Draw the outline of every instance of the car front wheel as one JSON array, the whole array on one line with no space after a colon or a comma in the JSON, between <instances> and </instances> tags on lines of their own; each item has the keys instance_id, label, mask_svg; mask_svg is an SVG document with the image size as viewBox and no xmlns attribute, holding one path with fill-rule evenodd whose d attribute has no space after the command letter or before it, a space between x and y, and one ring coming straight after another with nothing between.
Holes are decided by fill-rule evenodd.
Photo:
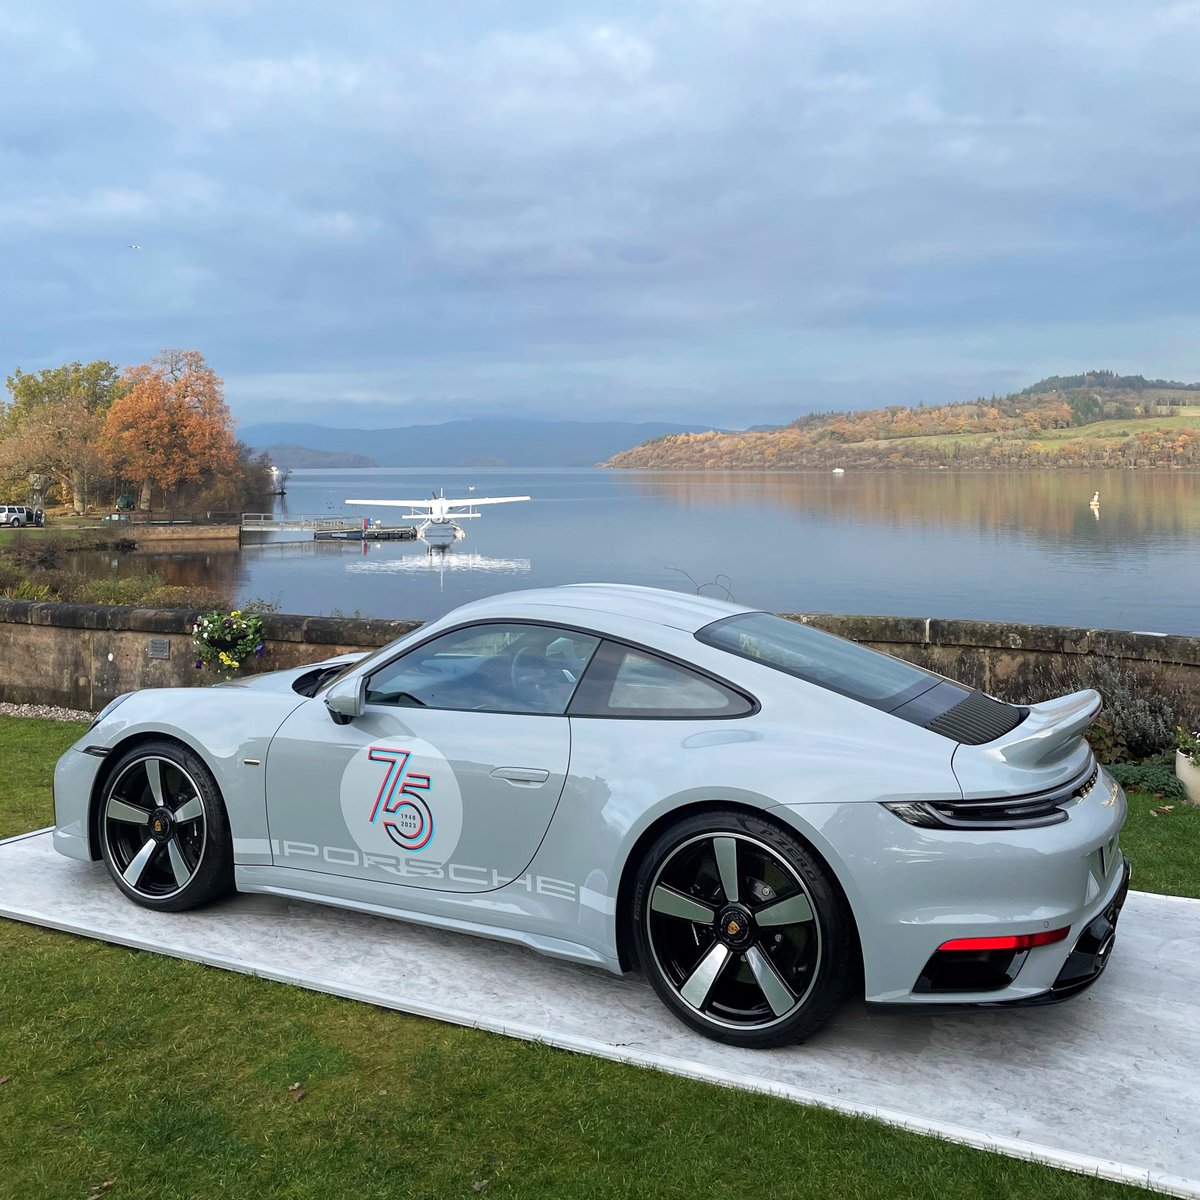
<instances>
[{"instance_id":1,"label":"car front wheel","mask_svg":"<svg viewBox=\"0 0 1200 1200\"><path fill-rule=\"evenodd\" d=\"M115 762L99 797L99 825L102 856L118 888L138 904L163 911L184 911L233 891L232 847L226 812L215 779L197 755L174 742L145 743L126 752Z\"/></svg>"},{"instance_id":2,"label":"car front wheel","mask_svg":"<svg viewBox=\"0 0 1200 1200\"><path fill-rule=\"evenodd\" d=\"M764 1047L803 1040L827 1021L843 997L852 973L852 954L857 944L852 915L824 863L803 843L779 825L746 812L731 810L685 818L659 836L641 863L634 900L634 929L640 964L662 1001L689 1026L716 1040L747 1047Z\"/></svg>"}]
</instances>

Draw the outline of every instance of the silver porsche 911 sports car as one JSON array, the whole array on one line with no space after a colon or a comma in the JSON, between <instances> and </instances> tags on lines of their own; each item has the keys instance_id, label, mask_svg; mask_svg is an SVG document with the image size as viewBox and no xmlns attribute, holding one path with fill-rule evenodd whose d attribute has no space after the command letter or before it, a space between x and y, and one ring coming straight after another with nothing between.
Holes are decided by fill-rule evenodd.
<instances>
[{"instance_id":1,"label":"silver porsche 911 sports car","mask_svg":"<svg viewBox=\"0 0 1200 1200\"><path fill-rule=\"evenodd\" d=\"M151 689L115 699L56 766L56 848L80 860L103 859L121 892L149 909L183 910L235 890L283 895L504 939L616 972L640 968L674 1014L707 1036L751 1047L801 1039L824 1023L851 986L877 1005L1016 1004L1064 998L1091 983L1105 967L1130 872L1117 840L1126 813L1125 794L1096 762L1082 734L1101 706L1094 691L1018 707L799 623L708 598L629 586L582 585L502 595L469 604L375 652L201 689Z\"/></svg>"}]
</instances>

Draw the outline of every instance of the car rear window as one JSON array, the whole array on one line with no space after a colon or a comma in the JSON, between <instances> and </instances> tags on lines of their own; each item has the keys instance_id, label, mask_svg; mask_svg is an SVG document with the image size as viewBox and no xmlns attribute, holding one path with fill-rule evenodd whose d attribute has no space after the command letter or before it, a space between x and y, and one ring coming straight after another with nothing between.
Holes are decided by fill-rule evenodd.
<instances>
[{"instance_id":1,"label":"car rear window","mask_svg":"<svg viewBox=\"0 0 1200 1200\"><path fill-rule=\"evenodd\" d=\"M892 711L938 684L941 678L916 666L805 625L764 612L730 616L700 629L695 636L704 643L847 696L884 711Z\"/></svg>"},{"instance_id":2,"label":"car rear window","mask_svg":"<svg viewBox=\"0 0 1200 1200\"><path fill-rule=\"evenodd\" d=\"M751 700L716 680L644 650L605 641L593 657L567 713L573 717L609 717L671 719L695 719L737 717L753 712L755 707Z\"/></svg>"}]
</instances>

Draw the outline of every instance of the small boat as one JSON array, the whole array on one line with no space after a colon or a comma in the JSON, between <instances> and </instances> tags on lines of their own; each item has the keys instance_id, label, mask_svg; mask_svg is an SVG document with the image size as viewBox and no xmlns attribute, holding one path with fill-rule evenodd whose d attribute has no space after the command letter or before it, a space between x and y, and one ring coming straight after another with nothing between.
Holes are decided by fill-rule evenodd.
<instances>
[{"instance_id":1,"label":"small boat","mask_svg":"<svg viewBox=\"0 0 1200 1200\"><path fill-rule=\"evenodd\" d=\"M832 469L832 475L845 475L845 470L840 467L836 467Z\"/></svg>"}]
</instances>

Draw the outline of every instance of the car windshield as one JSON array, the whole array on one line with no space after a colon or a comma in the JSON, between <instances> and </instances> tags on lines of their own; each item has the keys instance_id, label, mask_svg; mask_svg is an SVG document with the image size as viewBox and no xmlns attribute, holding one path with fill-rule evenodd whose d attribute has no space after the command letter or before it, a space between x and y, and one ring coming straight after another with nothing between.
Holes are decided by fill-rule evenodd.
<instances>
[{"instance_id":1,"label":"car windshield","mask_svg":"<svg viewBox=\"0 0 1200 1200\"><path fill-rule=\"evenodd\" d=\"M322 680L314 695L319 695L326 691L336 682L351 672L395 652L397 642L393 641L344 665L334 673Z\"/></svg>"},{"instance_id":2,"label":"car windshield","mask_svg":"<svg viewBox=\"0 0 1200 1200\"><path fill-rule=\"evenodd\" d=\"M766 613L752 613L726 618L702 628L695 636L703 642L886 711L892 710L939 683L939 677L918 667L806 625Z\"/></svg>"}]
</instances>

